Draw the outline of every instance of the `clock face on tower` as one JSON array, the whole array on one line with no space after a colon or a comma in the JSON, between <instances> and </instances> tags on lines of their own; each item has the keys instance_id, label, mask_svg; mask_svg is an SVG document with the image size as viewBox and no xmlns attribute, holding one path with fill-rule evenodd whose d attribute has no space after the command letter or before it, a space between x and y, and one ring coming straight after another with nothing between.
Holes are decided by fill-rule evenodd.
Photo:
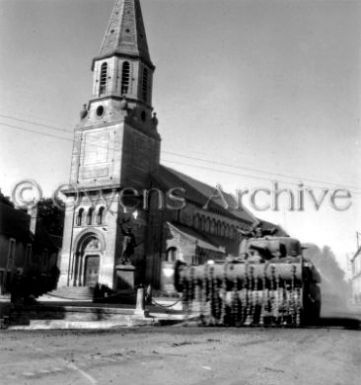
<instances>
[{"instance_id":1,"label":"clock face on tower","mask_svg":"<svg viewBox=\"0 0 361 385\"><path fill-rule=\"evenodd\" d=\"M84 135L84 166L97 166L109 163L108 162L109 154L109 132L99 131L101 132L89 132Z\"/></svg>"},{"instance_id":2,"label":"clock face on tower","mask_svg":"<svg viewBox=\"0 0 361 385\"><path fill-rule=\"evenodd\" d=\"M106 178L110 176L112 163L111 161L113 150L109 145L113 142L110 133L108 129L100 129L102 130L91 131L84 133L81 151L80 164L80 180L88 180L92 181L99 178Z\"/></svg>"}]
</instances>

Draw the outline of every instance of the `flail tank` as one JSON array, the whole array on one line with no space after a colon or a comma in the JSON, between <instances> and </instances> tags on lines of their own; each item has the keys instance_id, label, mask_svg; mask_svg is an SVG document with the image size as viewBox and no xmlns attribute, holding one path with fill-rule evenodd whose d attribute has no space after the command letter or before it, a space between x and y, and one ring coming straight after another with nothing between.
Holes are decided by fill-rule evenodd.
<instances>
[{"instance_id":1,"label":"flail tank","mask_svg":"<svg viewBox=\"0 0 361 385\"><path fill-rule=\"evenodd\" d=\"M298 326L317 323L319 318L321 305L320 276L313 264L302 255L302 246L296 238L287 237L264 236L266 237L244 239L241 243L239 258L228 258L223 262L209 261L205 265L189 266L177 260L175 268L175 286L178 292L182 292L182 298L187 314L198 314L203 324L208 325L243 326L265 326L269 325L282 326Z\"/></svg>"}]
</instances>

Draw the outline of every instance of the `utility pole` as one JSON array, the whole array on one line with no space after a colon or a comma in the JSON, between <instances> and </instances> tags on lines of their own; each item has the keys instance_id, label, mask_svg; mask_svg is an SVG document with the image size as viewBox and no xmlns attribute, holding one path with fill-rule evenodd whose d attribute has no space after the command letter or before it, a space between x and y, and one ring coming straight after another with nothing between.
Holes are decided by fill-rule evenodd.
<instances>
[{"instance_id":1,"label":"utility pole","mask_svg":"<svg viewBox=\"0 0 361 385\"><path fill-rule=\"evenodd\" d=\"M356 236L357 250L359 250L360 246L361 233L358 231L356 231Z\"/></svg>"}]
</instances>

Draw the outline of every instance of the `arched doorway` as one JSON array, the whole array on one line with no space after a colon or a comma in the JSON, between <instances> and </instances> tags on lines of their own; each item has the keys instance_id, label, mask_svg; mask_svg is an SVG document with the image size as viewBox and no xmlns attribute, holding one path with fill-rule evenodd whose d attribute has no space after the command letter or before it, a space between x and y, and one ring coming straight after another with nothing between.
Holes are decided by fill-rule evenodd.
<instances>
[{"instance_id":1,"label":"arched doorway","mask_svg":"<svg viewBox=\"0 0 361 385\"><path fill-rule=\"evenodd\" d=\"M94 287L98 282L99 276L100 262L102 249L101 247L101 243L98 237L95 233L87 233L78 241L75 254L75 262L73 278L73 286L83 286Z\"/></svg>"},{"instance_id":2,"label":"arched doorway","mask_svg":"<svg viewBox=\"0 0 361 385\"><path fill-rule=\"evenodd\" d=\"M178 251L176 247L173 246L168 248L161 264L161 275L160 280L161 288L162 292L172 295L176 292L174 285L174 270L175 262L177 261Z\"/></svg>"},{"instance_id":3,"label":"arched doorway","mask_svg":"<svg viewBox=\"0 0 361 385\"><path fill-rule=\"evenodd\" d=\"M84 277L84 286L95 287L98 282L99 274L100 259L100 255L94 254L96 255L87 255L85 256Z\"/></svg>"}]
</instances>

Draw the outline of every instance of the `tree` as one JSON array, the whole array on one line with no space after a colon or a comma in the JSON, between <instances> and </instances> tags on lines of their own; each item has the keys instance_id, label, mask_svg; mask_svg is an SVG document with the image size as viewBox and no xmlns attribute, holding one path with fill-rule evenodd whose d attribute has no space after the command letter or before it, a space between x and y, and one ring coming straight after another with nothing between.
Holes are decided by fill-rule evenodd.
<instances>
[{"instance_id":1,"label":"tree","mask_svg":"<svg viewBox=\"0 0 361 385\"><path fill-rule=\"evenodd\" d=\"M9 206L14 208L14 204L11 202L9 197L4 196L2 192L1 191L0 189L0 202L5 204Z\"/></svg>"},{"instance_id":2,"label":"tree","mask_svg":"<svg viewBox=\"0 0 361 385\"><path fill-rule=\"evenodd\" d=\"M335 255L329 246L324 246L321 250L316 244L303 244L306 248L304 252L305 257L312 261L320 273L322 281L321 284L322 296L327 298L327 302L332 304L335 306L344 305L351 295L351 290L350 283L345 281L345 272L340 268Z\"/></svg>"},{"instance_id":3,"label":"tree","mask_svg":"<svg viewBox=\"0 0 361 385\"><path fill-rule=\"evenodd\" d=\"M38 202L38 209L37 224L40 224L42 228L44 228L49 235L59 237L63 237L64 217L64 210L62 210L57 206L56 206L51 198L44 198Z\"/></svg>"}]
</instances>

